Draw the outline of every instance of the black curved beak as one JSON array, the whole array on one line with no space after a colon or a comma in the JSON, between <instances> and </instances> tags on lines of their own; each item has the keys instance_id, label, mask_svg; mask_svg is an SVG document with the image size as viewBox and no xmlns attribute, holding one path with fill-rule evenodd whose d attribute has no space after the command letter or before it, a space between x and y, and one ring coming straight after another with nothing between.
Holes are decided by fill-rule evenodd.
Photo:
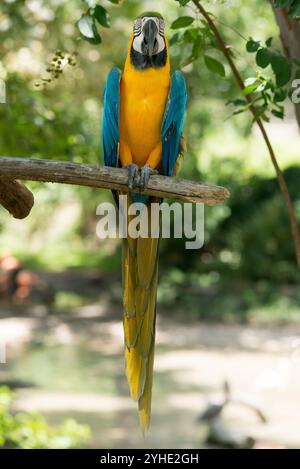
<instances>
[{"instance_id":1,"label":"black curved beak","mask_svg":"<svg viewBox=\"0 0 300 469\"><path fill-rule=\"evenodd\" d=\"M155 47L157 43L157 40L158 28L154 20L150 19L149 19L144 26L143 31L144 35L143 46L143 52L151 58L155 53Z\"/></svg>"}]
</instances>

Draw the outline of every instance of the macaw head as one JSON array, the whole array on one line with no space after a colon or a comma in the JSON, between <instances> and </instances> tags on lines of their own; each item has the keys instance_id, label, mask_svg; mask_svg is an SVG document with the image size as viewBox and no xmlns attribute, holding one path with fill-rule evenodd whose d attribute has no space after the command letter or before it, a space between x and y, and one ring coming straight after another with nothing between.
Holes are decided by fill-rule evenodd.
<instances>
[{"instance_id":1,"label":"macaw head","mask_svg":"<svg viewBox=\"0 0 300 469\"><path fill-rule=\"evenodd\" d=\"M133 38L131 50L131 63L136 69L143 70L150 68L158 68L166 66L168 56L167 47L167 43L165 35L165 23L163 18L159 13L153 12L146 12L139 16L134 23L133 34Z\"/></svg>"}]
</instances>

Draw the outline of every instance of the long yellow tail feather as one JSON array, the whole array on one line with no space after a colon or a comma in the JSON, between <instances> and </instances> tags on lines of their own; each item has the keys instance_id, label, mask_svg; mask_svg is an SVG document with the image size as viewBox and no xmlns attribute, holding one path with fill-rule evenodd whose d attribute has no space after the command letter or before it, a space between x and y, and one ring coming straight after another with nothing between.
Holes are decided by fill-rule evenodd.
<instances>
[{"instance_id":1,"label":"long yellow tail feather","mask_svg":"<svg viewBox=\"0 0 300 469\"><path fill-rule=\"evenodd\" d=\"M125 354L126 374L132 398L138 401L140 424L144 433L150 425L153 370L155 339L156 305L158 269L158 253L159 239L150 237L136 239L126 238L123 243L123 298L124 312L123 316L125 343ZM150 209L148 218L149 234L152 223L160 223L151 219Z\"/></svg>"}]
</instances>

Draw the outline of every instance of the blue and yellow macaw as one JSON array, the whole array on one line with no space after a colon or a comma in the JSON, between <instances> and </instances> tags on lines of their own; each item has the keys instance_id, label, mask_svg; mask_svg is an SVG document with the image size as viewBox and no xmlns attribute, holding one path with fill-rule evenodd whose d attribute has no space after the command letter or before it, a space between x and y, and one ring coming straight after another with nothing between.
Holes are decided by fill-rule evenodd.
<instances>
[{"instance_id":1,"label":"blue and yellow macaw","mask_svg":"<svg viewBox=\"0 0 300 469\"><path fill-rule=\"evenodd\" d=\"M120 166L128 170L128 185L132 200L149 205L157 200L141 194L146 187L152 174L159 173L170 177L177 173L178 163L183 155L183 140L182 135L187 99L186 85L183 74L178 70L170 77L170 59L168 42L165 32L165 24L161 14L154 12L146 12L135 20L123 73L118 68L113 68L108 76L104 98L104 105L102 143L105 166L116 167ZM125 342L125 358L127 378L132 397L138 402L141 429L145 431L149 426L150 420L155 334L159 238L143 238L133 239L128 236L123 245L123 297L124 311L123 315Z\"/></svg>"}]
</instances>

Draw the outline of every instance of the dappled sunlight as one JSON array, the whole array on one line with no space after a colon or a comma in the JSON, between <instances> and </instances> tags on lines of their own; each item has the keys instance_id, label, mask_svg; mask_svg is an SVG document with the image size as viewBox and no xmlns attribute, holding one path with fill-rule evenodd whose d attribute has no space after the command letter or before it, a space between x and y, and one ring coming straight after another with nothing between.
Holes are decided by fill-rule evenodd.
<instances>
[{"instance_id":1,"label":"dappled sunlight","mask_svg":"<svg viewBox=\"0 0 300 469\"><path fill-rule=\"evenodd\" d=\"M72 411L87 413L91 412L96 413L109 413L118 412L133 407L130 398L125 398L96 394L92 394L82 393L77 395L73 393L72 394L62 393L51 393L44 391L24 390L18 392L18 398L15 407L16 410L47 412L46 413L52 412L56 413L63 412L74 412Z\"/></svg>"},{"instance_id":2,"label":"dappled sunlight","mask_svg":"<svg viewBox=\"0 0 300 469\"><path fill-rule=\"evenodd\" d=\"M211 400L217 402L222 399L221 386L225 380L229 382L237 399L253 402L268 416L268 423L263 425L246 410L241 410L239 406L230 405L223 416L227 424L270 444L291 444L296 441L291 429L298 425L290 422L297 404L297 396L300 391L299 346L300 324L286 324L281 327L266 327L260 324L210 324L201 322L193 316L179 314L173 317L161 307L158 316L153 399L153 420L146 444L140 437L137 423L136 404L130 398L125 376L123 352L124 344L121 305L119 299L120 292L113 293L115 287L103 288L103 280L95 271L86 272L82 283L82 272L48 273L42 281L50 280L57 292L54 308L39 304L23 307L4 306L0 321L1 339L8 344L8 362L0 371L0 382L10 383L16 391L15 411L40 411L50 423L55 425L65 418L76 417L79 422L90 424L93 434L90 447L161 447L167 445L181 447L199 447L207 434L206 425L198 424L198 418ZM94 288L101 298L96 304L89 299L94 296ZM87 290L90 296L81 296ZM77 293L72 293L72 284Z\"/></svg>"},{"instance_id":3,"label":"dappled sunlight","mask_svg":"<svg viewBox=\"0 0 300 469\"><path fill-rule=\"evenodd\" d=\"M75 416L81 422L90 424L93 431L92 443L100 447L146 447L162 447L159 438L163 431L171 434L170 440L179 447L196 447L200 445L204 429L196 422L210 399L217 400L222 382L226 379L232 387L234 396L239 399L256 403L268 417L268 424L262 425L247 411L230 404L225 414L225 422L262 440L292 444L295 440L296 422L292 422L300 388L300 371L296 356L289 349L290 340L294 345L298 326L293 328L293 338L289 326L283 330L246 327L235 325L209 325L170 320L164 315L160 317L158 328L158 342L155 362L153 420L146 444L140 438L136 423L136 405L130 398L124 374L122 321L107 320L107 310L98 316L86 312L95 312L99 306L91 304L79 314L80 308L64 317L25 318L0 319L2 337L22 337L22 351L15 351L5 368L5 376L0 369L0 382L2 376L9 381L18 376L19 382L14 410L39 411L46 415L49 422L56 424L60 419ZM103 437L103 428L107 428L107 435ZM163 446L169 441L165 436ZM178 334L182 340L175 339Z\"/></svg>"},{"instance_id":4,"label":"dappled sunlight","mask_svg":"<svg viewBox=\"0 0 300 469\"><path fill-rule=\"evenodd\" d=\"M1 318L0 337L0 341L10 347L15 348L21 347L31 339L35 325L35 320L31 318L19 318L14 317L10 318Z\"/></svg>"}]
</instances>

